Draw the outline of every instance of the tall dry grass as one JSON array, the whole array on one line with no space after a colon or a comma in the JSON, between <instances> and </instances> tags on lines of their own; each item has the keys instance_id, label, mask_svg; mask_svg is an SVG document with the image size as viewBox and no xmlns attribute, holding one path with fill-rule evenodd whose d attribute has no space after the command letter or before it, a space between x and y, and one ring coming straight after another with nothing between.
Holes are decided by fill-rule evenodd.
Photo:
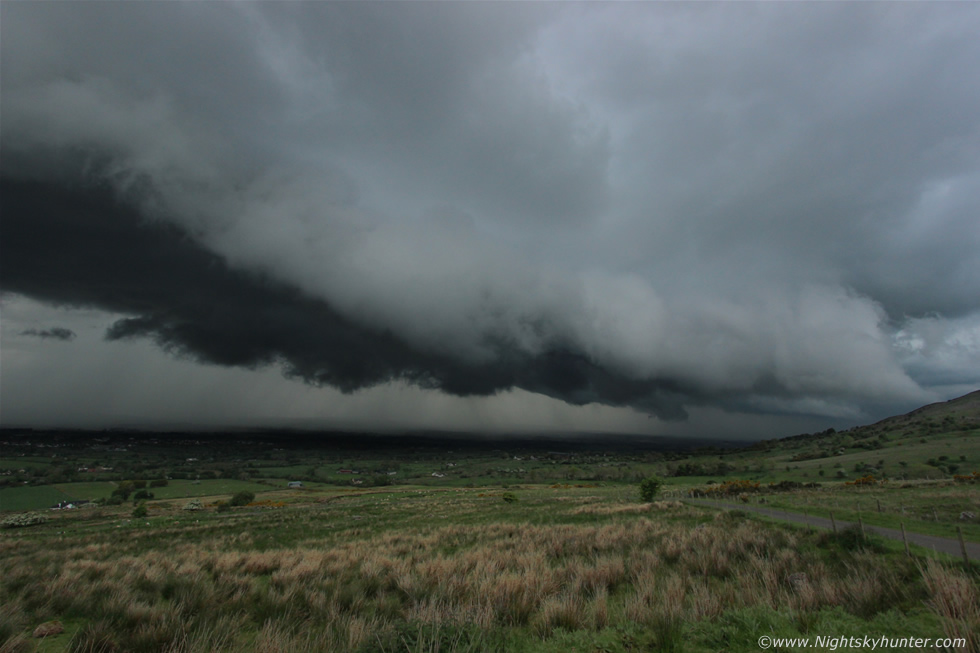
<instances>
[{"instance_id":1,"label":"tall dry grass","mask_svg":"<svg viewBox=\"0 0 980 653\"><path fill-rule=\"evenodd\" d=\"M598 630L619 624L637 624L649 629L661 650L681 650L684 623L713 619L727 611L753 606L794 610L804 631L812 616L826 606L843 606L855 615L868 616L916 598L907 569L870 554L855 553L847 564L831 565L802 544L807 536L725 516L693 527L658 519L657 511L690 510L669 504L653 504L634 511L631 506L577 507L573 514L592 512L616 521L600 524L511 524L456 525L365 535L357 541L308 541L301 547L262 551L249 550L250 539L239 537L116 555L110 546L85 541L63 544L59 555L0 541L4 635L13 651L25 628L49 619L70 617L87 621L71 642L72 651L118 650L187 652L210 650L307 651L400 650L409 637L414 647L450 642L461 649L480 641L464 633L523 627L543 638L558 630ZM930 606L942 618L949 634L977 641L978 609L976 585L964 575L931 562L922 572ZM419 624L417 632L403 629L404 624Z\"/></svg>"},{"instance_id":2,"label":"tall dry grass","mask_svg":"<svg viewBox=\"0 0 980 653\"><path fill-rule=\"evenodd\" d=\"M939 616L942 621L946 636L954 639L963 638L966 643L964 651L980 651L980 592L976 583L966 573L943 566L929 559L922 571L930 596L929 605Z\"/></svg>"}]
</instances>

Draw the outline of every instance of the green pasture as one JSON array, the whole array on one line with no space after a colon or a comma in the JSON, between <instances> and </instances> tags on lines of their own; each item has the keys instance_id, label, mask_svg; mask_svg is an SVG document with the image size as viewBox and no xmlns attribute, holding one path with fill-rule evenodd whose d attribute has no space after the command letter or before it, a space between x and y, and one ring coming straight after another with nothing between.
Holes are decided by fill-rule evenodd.
<instances>
[{"instance_id":1,"label":"green pasture","mask_svg":"<svg viewBox=\"0 0 980 653\"><path fill-rule=\"evenodd\" d=\"M22 486L18 487L0 489L0 511L16 511L39 510L50 508L60 502L86 498L69 494L53 486Z\"/></svg>"},{"instance_id":2,"label":"green pasture","mask_svg":"<svg viewBox=\"0 0 980 653\"><path fill-rule=\"evenodd\" d=\"M105 499L111 496L112 491L116 488L117 484L109 481L89 481L85 482L61 483L53 486L57 489L76 498L82 499L93 500L101 498Z\"/></svg>"},{"instance_id":3,"label":"green pasture","mask_svg":"<svg viewBox=\"0 0 980 653\"><path fill-rule=\"evenodd\" d=\"M25 486L0 489L0 511L37 510L49 508L61 501L104 499L110 497L117 484L110 482L78 482L53 485ZM269 485L232 479L208 479L197 482L186 480L173 480L165 487L146 488L154 494L154 500L200 497L218 495L231 495L244 490L256 493L285 488L285 483L281 483L281 488Z\"/></svg>"},{"instance_id":4,"label":"green pasture","mask_svg":"<svg viewBox=\"0 0 980 653\"><path fill-rule=\"evenodd\" d=\"M60 599L60 603L30 602L66 563L84 555L80 570L147 559L146 571L177 555L192 563L198 558L227 559L289 560L291 555L310 556L362 542L370 549L385 541L390 548L403 546L422 563L405 569L434 568L482 548L486 537L494 537L496 556L521 546L520 533L555 526L555 535L598 529L590 546L575 554L573 537L546 567L578 569L584 579L596 578L610 560L639 561L645 553L656 554L657 591L651 594L650 621L631 619L626 611L634 594L643 592L628 573L603 596L608 608L605 625L575 624L542 631L533 620L523 625L496 624L484 629L437 620L425 640L405 608L388 617L405 630L382 646L371 639L356 651L612 651L666 650L700 652L751 650L760 634L794 637L804 634L853 635L906 632L921 636L941 637L947 624L936 615L914 562L906 560L900 544L869 542L876 555L849 548L826 533L810 533L798 526L765 523L754 516L674 503L637 514L631 486L610 484L592 488L533 486L440 489L420 486L338 492L319 502L327 493L295 493L311 500L278 508L241 507L222 514L212 508L192 513L173 508L144 520L130 519L132 505L54 515L48 525L4 533L17 562L5 561L5 572L17 572L16 583L0 590L1 597L18 607L16 626L7 627L10 633L28 633L41 619L62 618L68 633L42 642L44 651L74 650L68 644L79 631L100 624L114 604ZM722 549L728 530L745 529L744 523L755 524L762 536L753 546L769 546L793 534L796 549L759 554L748 548L736 552L739 560L759 555L769 565L791 555L798 564L814 561L814 569L829 568L831 581L850 587L857 564L873 579L861 586L868 596L847 606L816 604L805 609L729 600L708 618L686 597L684 617L672 622L655 620L661 594L681 581L706 590L699 600L710 601L712 596L735 596L742 582L750 582L733 560L731 570L707 574L692 565L702 559L689 549L666 553L672 539L699 533ZM254 595L241 627L223 650L296 650L307 629L320 626L315 619L293 615L287 602L305 587L272 571L246 571L240 566L227 566L220 571L155 576L142 572L131 586L133 610L177 610L185 601L198 600L197 610L209 610L211 624L224 617L221 601L204 601L210 586L233 574L241 577L241 591ZM354 566L336 584L352 615L364 620L394 601L425 606L425 601L393 590L382 599L386 585L369 585L362 568ZM657 523L652 541L636 548L615 549L601 540L602 532L611 536L641 519ZM289 625L283 632L299 632L296 639L275 649L255 644L268 621ZM127 637L134 631L124 605L112 628L115 637ZM77 591L97 594L89 585L106 582L94 572ZM317 583L333 582L328 574L317 574ZM179 623L181 633L193 626L190 620ZM36 578L21 570L37 568ZM785 584L781 571L773 583ZM309 596L322 595L321 584ZM573 590L558 588L557 597ZM395 565L400 554L389 553ZM493 524L497 531L480 530Z\"/></svg>"},{"instance_id":5,"label":"green pasture","mask_svg":"<svg viewBox=\"0 0 980 653\"><path fill-rule=\"evenodd\" d=\"M153 493L155 499L167 499L188 498L227 494L231 495L241 491L250 491L256 493L268 491L272 488L268 485L253 482L234 479L203 479L199 481L185 480L171 480L166 487L147 487L147 491Z\"/></svg>"},{"instance_id":6,"label":"green pasture","mask_svg":"<svg viewBox=\"0 0 980 653\"><path fill-rule=\"evenodd\" d=\"M23 469L28 470L47 469L50 464L50 459L40 459L33 457L9 457L4 459L0 459L0 469L5 470L14 470Z\"/></svg>"},{"instance_id":7,"label":"green pasture","mask_svg":"<svg viewBox=\"0 0 980 653\"><path fill-rule=\"evenodd\" d=\"M980 492L977 485L946 483L905 484L893 482L870 488L859 488L838 483L816 490L802 490L784 493L768 493L760 496L765 498L766 506L828 518L831 512L838 519L849 521L862 520L868 524L897 529L903 524L908 531L952 538L957 538L957 528L962 529L965 538L972 541L980 541ZM760 498L752 497L750 501L755 504Z\"/></svg>"}]
</instances>

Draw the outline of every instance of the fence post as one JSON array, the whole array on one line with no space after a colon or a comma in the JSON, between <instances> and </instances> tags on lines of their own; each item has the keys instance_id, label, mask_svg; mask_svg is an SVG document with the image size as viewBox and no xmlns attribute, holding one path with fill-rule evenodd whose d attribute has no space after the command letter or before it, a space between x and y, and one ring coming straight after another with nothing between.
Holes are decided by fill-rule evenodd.
<instances>
[{"instance_id":1,"label":"fence post","mask_svg":"<svg viewBox=\"0 0 980 653\"><path fill-rule=\"evenodd\" d=\"M900 522L902 537L904 545L905 551L907 557L911 557L911 555L908 541L904 524L904 522Z\"/></svg>"},{"instance_id":2,"label":"fence post","mask_svg":"<svg viewBox=\"0 0 980 653\"><path fill-rule=\"evenodd\" d=\"M832 525L833 531L836 535L837 533L837 528L836 521L834 517L833 512L830 512L830 518L832 522Z\"/></svg>"},{"instance_id":3,"label":"fence post","mask_svg":"<svg viewBox=\"0 0 980 653\"><path fill-rule=\"evenodd\" d=\"M961 551L965 565L968 566L970 562L969 559L962 529L960 526L957 526L957 530Z\"/></svg>"}]
</instances>

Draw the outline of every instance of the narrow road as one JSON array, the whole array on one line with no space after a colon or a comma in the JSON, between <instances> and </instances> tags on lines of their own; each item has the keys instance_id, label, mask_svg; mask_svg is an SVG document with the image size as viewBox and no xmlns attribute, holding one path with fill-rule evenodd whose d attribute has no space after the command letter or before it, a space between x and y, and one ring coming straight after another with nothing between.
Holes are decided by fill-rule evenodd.
<instances>
[{"instance_id":1,"label":"narrow road","mask_svg":"<svg viewBox=\"0 0 980 653\"><path fill-rule=\"evenodd\" d=\"M831 530L833 525L830 519L775 509L728 503L710 500L686 498L682 501L692 504L724 509L734 509L755 512L778 519ZM961 557L962 553L959 541L955 539L915 533L906 531L908 542L939 552ZM899 530L866 524L864 529L887 538L902 541L902 532ZM967 555L972 562L980 561L980 543L966 541ZM856 523L836 519L838 529L848 528Z\"/></svg>"}]
</instances>

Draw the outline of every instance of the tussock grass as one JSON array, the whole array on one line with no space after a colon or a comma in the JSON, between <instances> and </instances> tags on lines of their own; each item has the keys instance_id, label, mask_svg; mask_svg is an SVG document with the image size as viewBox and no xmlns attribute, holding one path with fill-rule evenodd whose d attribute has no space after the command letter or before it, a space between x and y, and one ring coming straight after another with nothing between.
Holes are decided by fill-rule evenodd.
<instances>
[{"instance_id":1,"label":"tussock grass","mask_svg":"<svg viewBox=\"0 0 980 653\"><path fill-rule=\"evenodd\" d=\"M258 514L238 533L221 529L221 522L165 526L124 539L97 532L53 540L48 549L27 538L0 540L0 632L7 650L21 650L30 627L52 618L83 621L67 648L73 651L304 651L485 650L527 647L569 635L617 640L622 651L642 640L659 650L686 650L692 625L756 611L784 614L800 633L814 630L828 609L842 609L857 619L871 619L887 611L931 609L949 636L969 637L976 644L980 614L976 581L966 574L931 561L924 567L846 543L730 515L717 515L671 502L638 505L612 502L580 505L550 501L549 524L520 519L522 507L501 506L501 516L480 523L398 524L396 529L337 528L286 546L260 546L265 532L288 528L305 513ZM463 516L475 502L456 497L436 500L444 511L458 505Z\"/></svg>"},{"instance_id":2,"label":"tussock grass","mask_svg":"<svg viewBox=\"0 0 980 653\"><path fill-rule=\"evenodd\" d=\"M922 571L930 596L929 603L932 608L941 618L946 636L952 638L964 638L966 643L965 651L980 651L980 594L976 582L964 574L929 560Z\"/></svg>"}]
</instances>

